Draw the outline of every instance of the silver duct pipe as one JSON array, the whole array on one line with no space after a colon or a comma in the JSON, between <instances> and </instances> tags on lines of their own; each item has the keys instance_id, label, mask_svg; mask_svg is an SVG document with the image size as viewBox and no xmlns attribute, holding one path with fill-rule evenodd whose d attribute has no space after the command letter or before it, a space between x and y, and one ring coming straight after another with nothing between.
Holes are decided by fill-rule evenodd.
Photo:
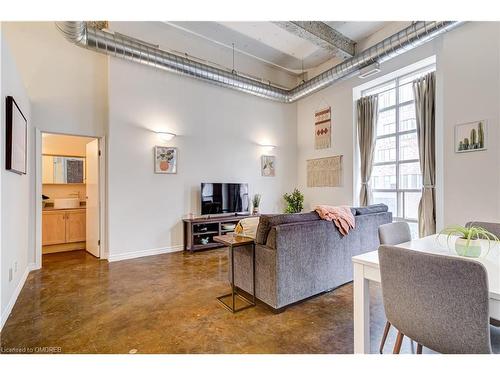
<instances>
[{"instance_id":1,"label":"silver duct pipe","mask_svg":"<svg viewBox=\"0 0 500 375\"><path fill-rule=\"evenodd\" d=\"M90 27L83 21L56 22L57 27L67 40L79 46L102 53L172 72L196 78L224 87L233 89L268 99L286 103L294 102L320 90L340 80L351 76L363 68L375 62L381 63L423 44L463 23L449 21L417 22L378 43L359 54L318 75L290 90L284 89L249 78L241 76L234 72L228 71L208 65L162 50L156 46L121 34Z\"/></svg>"}]
</instances>

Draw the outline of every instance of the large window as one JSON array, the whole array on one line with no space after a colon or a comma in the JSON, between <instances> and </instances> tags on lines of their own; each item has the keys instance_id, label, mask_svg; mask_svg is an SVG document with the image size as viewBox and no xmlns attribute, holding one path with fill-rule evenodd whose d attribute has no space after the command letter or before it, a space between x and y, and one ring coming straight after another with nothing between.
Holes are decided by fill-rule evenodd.
<instances>
[{"instance_id":1,"label":"large window","mask_svg":"<svg viewBox=\"0 0 500 375\"><path fill-rule=\"evenodd\" d=\"M385 203L394 216L395 220L407 221L410 225L414 238L418 232L418 206L421 195L422 178L420 170L418 144L416 126L414 97L412 83L415 79L435 70L435 64L397 78L361 92L363 96L378 95L379 103L374 160L371 181L374 203Z\"/></svg>"}]
</instances>

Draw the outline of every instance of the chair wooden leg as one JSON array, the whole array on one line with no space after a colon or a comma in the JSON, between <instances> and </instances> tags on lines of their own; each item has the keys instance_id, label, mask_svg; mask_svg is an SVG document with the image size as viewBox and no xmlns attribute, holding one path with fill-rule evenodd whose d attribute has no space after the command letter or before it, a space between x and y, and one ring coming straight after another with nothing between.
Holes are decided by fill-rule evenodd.
<instances>
[{"instance_id":1,"label":"chair wooden leg","mask_svg":"<svg viewBox=\"0 0 500 375\"><path fill-rule=\"evenodd\" d=\"M396 342L394 347L393 354L399 354L402 344L404 336L404 334L399 331L398 332Z\"/></svg>"},{"instance_id":2,"label":"chair wooden leg","mask_svg":"<svg viewBox=\"0 0 500 375\"><path fill-rule=\"evenodd\" d=\"M391 323L388 321L386 321L386 322L383 334L380 345L379 352L381 354L383 354L383 349L388 335L389 329L390 331Z\"/></svg>"},{"instance_id":3,"label":"chair wooden leg","mask_svg":"<svg viewBox=\"0 0 500 375\"><path fill-rule=\"evenodd\" d=\"M417 346L417 354L422 354L422 347L423 349L422 345L418 343Z\"/></svg>"}]
</instances>

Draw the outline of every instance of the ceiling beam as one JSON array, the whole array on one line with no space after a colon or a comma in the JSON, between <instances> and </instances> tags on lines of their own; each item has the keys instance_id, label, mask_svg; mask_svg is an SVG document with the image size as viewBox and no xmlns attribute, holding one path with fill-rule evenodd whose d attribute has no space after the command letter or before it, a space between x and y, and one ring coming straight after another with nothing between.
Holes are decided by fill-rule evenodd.
<instances>
[{"instance_id":1,"label":"ceiling beam","mask_svg":"<svg viewBox=\"0 0 500 375\"><path fill-rule=\"evenodd\" d=\"M315 21L279 21L274 23L289 32L301 38L309 41L322 48L332 52L338 57L347 58L354 56L355 50L355 42L323 22Z\"/></svg>"}]
</instances>

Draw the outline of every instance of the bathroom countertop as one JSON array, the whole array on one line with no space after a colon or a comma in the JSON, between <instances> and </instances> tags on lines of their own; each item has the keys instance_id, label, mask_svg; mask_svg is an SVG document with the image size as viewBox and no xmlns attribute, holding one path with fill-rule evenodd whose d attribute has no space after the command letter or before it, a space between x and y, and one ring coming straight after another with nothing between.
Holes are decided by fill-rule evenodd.
<instances>
[{"instance_id":1,"label":"bathroom countertop","mask_svg":"<svg viewBox=\"0 0 500 375\"><path fill-rule=\"evenodd\" d=\"M81 204L80 207L72 208L55 208L52 206L47 206L42 208L42 211L53 211L70 210L77 210L86 209L86 206Z\"/></svg>"}]
</instances>

